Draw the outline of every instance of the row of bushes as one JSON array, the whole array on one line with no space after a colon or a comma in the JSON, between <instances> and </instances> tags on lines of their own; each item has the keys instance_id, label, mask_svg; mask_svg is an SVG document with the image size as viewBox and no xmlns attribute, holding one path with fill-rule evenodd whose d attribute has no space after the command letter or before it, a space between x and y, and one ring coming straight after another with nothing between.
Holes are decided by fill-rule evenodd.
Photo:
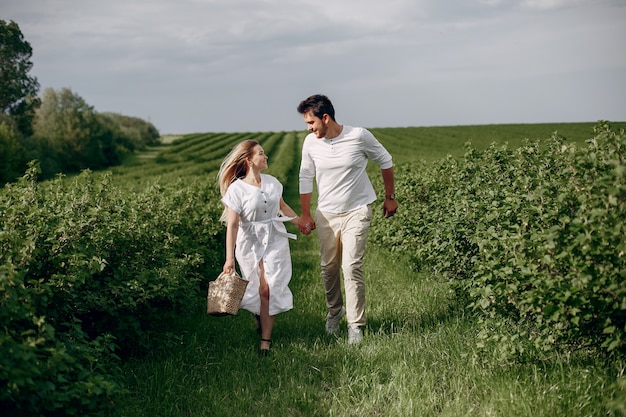
<instances>
[{"instance_id":1,"label":"row of bushes","mask_svg":"<svg viewBox=\"0 0 626 417\"><path fill-rule=\"evenodd\" d=\"M22 179L7 186L0 196L0 322L4 323L0 336L0 408L8 415L84 415L88 412L112 406L112 401L125 390L118 382L119 358L152 347L153 334L163 331L170 318L193 309L201 309L208 277L215 275L223 261L223 229L217 221L221 210L214 178L200 178L163 185L155 182L140 193L112 184L111 174L96 174L86 171L72 179L59 177L49 182L37 182L37 166L32 165Z\"/></svg>"},{"instance_id":2,"label":"row of bushes","mask_svg":"<svg viewBox=\"0 0 626 417\"><path fill-rule=\"evenodd\" d=\"M479 345L495 346L506 356L543 352L565 348L572 350L586 348L623 355L626 349L626 137L623 130L615 131L604 121L596 126L586 148L568 144L556 134L544 141L527 144L517 149L495 145L479 153L469 145L463 159L448 158L431 165L416 163L398 167L396 186L401 208L393 222L375 221L372 228L374 241L413 254L416 268L431 269L449 276L459 298L476 312L484 326L479 336Z\"/></svg>"},{"instance_id":3,"label":"row of bushes","mask_svg":"<svg viewBox=\"0 0 626 417\"><path fill-rule=\"evenodd\" d=\"M299 166L299 161L298 157L300 150L304 134L296 134L296 132L280 132L280 138L279 145L275 146L268 150L267 146L262 140L260 143L265 149L267 154L272 156L270 157L267 173L276 177L282 184L286 184L290 173L297 175L292 171Z\"/></svg>"}]
</instances>

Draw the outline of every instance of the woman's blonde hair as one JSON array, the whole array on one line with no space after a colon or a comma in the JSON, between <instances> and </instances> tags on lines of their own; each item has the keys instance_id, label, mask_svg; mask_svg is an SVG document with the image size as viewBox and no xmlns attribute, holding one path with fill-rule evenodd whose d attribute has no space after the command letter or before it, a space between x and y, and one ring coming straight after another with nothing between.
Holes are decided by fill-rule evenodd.
<instances>
[{"instance_id":1,"label":"woman's blonde hair","mask_svg":"<svg viewBox=\"0 0 626 417\"><path fill-rule=\"evenodd\" d=\"M230 151L222 162L220 168L218 175L218 182L221 195L224 196L230 184L236 180L236 179L245 177L248 171L248 159L252 157L254 148L260 144L256 141L252 140L246 140L238 144ZM227 209L226 206L219 221L225 222L227 218Z\"/></svg>"}]
</instances>

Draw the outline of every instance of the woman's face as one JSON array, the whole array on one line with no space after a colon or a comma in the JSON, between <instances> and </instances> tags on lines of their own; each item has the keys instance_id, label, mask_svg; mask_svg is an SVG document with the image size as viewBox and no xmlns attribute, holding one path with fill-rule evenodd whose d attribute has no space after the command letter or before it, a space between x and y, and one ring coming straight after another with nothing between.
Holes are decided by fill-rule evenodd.
<instances>
[{"instance_id":1,"label":"woman's face","mask_svg":"<svg viewBox=\"0 0 626 417\"><path fill-rule=\"evenodd\" d=\"M251 166L255 168L260 171L268 168L268 163L267 165L268 158L263 149L260 145L256 145L252 150L252 154L250 158Z\"/></svg>"}]
</instances>

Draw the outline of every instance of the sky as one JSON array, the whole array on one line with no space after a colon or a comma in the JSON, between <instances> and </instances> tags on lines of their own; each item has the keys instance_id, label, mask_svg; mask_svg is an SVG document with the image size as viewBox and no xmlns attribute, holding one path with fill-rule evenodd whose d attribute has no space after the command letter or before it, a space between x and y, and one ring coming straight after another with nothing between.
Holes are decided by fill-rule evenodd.
<instances>
[{"instance_id":1,"label":"sky","mask_svg":"<svg viewBox=\"0 0 626 417\"><path fill-rule=\"evenodd\" d=\"M113 112L150 121L163 135L203 132L257 132L302 130L306 128L296 108L300 101L313 94L326 94L333 102L338 123L366 127L444 126L481 124L626 121L626 0L297 0L0 0L0 20L14 20L33 49L31 75L37 78L42 90L69 88L99 112Z\"/></svg>"}]
</instances>

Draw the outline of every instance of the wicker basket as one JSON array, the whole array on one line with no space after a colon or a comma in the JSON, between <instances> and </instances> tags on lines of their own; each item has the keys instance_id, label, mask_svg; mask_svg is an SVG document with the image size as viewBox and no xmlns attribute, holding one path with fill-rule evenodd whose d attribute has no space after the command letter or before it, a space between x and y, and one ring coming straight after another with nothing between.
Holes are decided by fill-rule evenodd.
<instances>
[{"instance_id":1,"label":"wicker basket","mask_svg":"<svg viewBox=\"0 0 626 417\"><path fill-rule=\"evenodd\" d=\"M207 297L207 314L216 316L231 315L236 315L238 311L247 286L249 281L241 278L237 272L233 269L230 274L221 273L216 280L210 282Z\"/></svg>"}]
</instances>

